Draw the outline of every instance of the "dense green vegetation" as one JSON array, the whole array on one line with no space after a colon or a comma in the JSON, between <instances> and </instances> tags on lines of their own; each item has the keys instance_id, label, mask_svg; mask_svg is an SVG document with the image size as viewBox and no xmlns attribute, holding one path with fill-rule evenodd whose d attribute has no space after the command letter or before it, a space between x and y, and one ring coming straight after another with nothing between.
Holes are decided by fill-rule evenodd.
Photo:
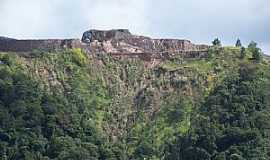
<instances>
[{"instance_id":1,"label":"dense green vegetation","mask_svg":"<svg viewBox=\"0 0 270 160\"><path fill-rule=\"evenodd\" d=\"M170 159L213 159L217 160L224 159L269 159L269 153L270 149L269 140L269 124L270 118L269 114L270 104L270 95L269 91L270 85L270 81L269 66L262 65L242 64L237 74L230 75L224 79L223 83L219 84L210 94L198 109L198 113L192 124L189 132L184 136L179 136L175 143L169 145L169 155Z\"/></svg>"},{"instance_id":2,"label":"dense green vegetation","mask_svg":"<svg viewBox=\"0 0 270 160\"><path fill-rule=\"evenodd\" d=\"M179 56L165 61L153 68L144 67L145 62L137 59L126 59L118 60L106 55L93 56L85 54L79 49L50 53L36 51L27 56L21 56L11 53L0 53L0 159L18 160L16 159L36 160L57 159L61 160L74 159L82 160L95 159L144 159L215 160L269 159L270 155L270 64L262 59L261 52L253 43L246 49L242 47L225 47L221 48L219 39L217 45L210 49L208 58L198 59L184 59Z\"/></svg>"}]
</instances>

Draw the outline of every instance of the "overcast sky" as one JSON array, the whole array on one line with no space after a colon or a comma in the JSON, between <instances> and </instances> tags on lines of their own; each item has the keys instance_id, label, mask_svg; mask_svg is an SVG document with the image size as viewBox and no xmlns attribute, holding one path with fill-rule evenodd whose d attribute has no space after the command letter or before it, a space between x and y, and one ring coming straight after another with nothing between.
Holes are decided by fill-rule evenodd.
<instances>
[{"instance_id":1,"label":"overcast sky","mask_svg":"<svg viewBox=\"0 0 270 160\"><path fill-rule=\"evenodd\" d=\"M246 44L252 40L256 41L265 52L270 53L270 0L0 0L0 35L22 39L35 38L80 38L84 31L90 29L105 29L128 28L132 33L145 35L157 38L171 38L188 39L197 43L210 43L215 37L219 37L224 44L229 45L233 45L238 37Z\"/></svg>"}]
</instances>

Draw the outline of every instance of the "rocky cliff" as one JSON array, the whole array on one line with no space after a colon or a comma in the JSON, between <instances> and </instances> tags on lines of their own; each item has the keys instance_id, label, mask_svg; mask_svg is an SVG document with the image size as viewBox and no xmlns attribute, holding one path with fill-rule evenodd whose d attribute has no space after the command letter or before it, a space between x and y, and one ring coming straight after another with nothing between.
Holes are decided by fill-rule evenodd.
<instances>
[{"instance_id":1,"label":"rocky cliff","mask_svg":"<svg viewBox=\"0 0 270 160\"><path fill-rule=\"evenodd\" d=\"M34 50L41 50L46 51L68 49L77 48L81 48L86 52L92 54L111 54L112 56L129 57L140 57L161 58L165 58L169 56L177 54L181 54L185 55L189 57L200 56L204 56L208 48L208 45L197 45L192 43L188 40L168 39L153 39L148 37L135 35L131 34L128 30L124 29L118 29L116 30L110 30L106 31L98 30L91 30L84 32L81 41L78 39L59 39L37 40L19 40L7 38L0 38L0 51L9 52L30 52Z\"/></svg>"},{"instance_id":2,"label":"rocky cliff","mask_svg":"<svg viewBox=\"0 0 270 160\"><path fill-rule=\"evenodd\" d=\"M196 45L192 43L188 40L168 39L152 39L148 37L142 36L132 35L128 30L122 29L118 30L111 30L107 31L91 30L84 33L82 38L82 42L88 45L90 50L93 52L97 52L116 53L143 53L148 52L152 53L168 52L191 51L196 50L196 51L208 49L208 45Z\"/></svg>"}]
</instances>

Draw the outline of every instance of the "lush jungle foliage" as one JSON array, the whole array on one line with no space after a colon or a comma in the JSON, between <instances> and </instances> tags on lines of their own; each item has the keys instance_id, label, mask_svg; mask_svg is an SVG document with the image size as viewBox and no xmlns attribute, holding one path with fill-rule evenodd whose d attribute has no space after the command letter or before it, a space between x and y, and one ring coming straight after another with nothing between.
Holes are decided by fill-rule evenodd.
<instances>
[{"instance_id":1,"label":"lush jungle foliage","mask_svg":"<svg viewBox=\"0 0 270 160\"><path fill-rule=\"evenodd\" d=\"M118 60L105 55L94 56L88 55L77 49L51 53L44 53L40 51L35 51L29 55L20 55L13 53L0 53L0 160L47 160L52 159L66 160L117 159L121 160L130 159L215 160L266 160L270 158L270 64L264 58L258 58L256 46L245 49L238 47L226 47L222 48L215 46L209 50L209 57L199 59L195 58L187 59L177 57L167 60L152 68L146 67L146 62L134 59L124 59Z\"/></svg>"}]
</instances>

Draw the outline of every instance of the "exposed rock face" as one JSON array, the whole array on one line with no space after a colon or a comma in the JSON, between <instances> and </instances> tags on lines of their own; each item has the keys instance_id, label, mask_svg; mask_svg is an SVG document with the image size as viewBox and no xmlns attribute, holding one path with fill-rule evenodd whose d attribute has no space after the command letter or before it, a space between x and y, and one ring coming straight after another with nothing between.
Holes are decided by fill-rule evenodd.
<instances>
[{"instance_id":1,"label":"exposed rock face","mask_svg":"<svg viewBox=\"0 0 270 160\"><path fill-rule=\"evenodd\" d=\"M79 48L90 54L109 54L114 57L127 58L138 58L149 61L153 59L165 59L172 56L181 54L184 57L196 57L200 58L205 56L207 52L205 51L210 47L206 45L197 45L192 43L188 40L170 39L152 39L148 37L143 36L139 36L131 34L128 29L118 29L116 30L110 30L106 31L96 30L91 30L84 32L81 41L78 39L59 39L37 40L20 40L12 39L4 37L0 37L0 51L9 52L30 52L34 50L42 50L46 51L66 49Z\"/></svg>"},{"instance_id":2,"label":"exposed rock face","mask_svg":"<svg viewBox=\"0 0 270 160\"><path fill-rule=\"evenodd\" d=\"M82 42L88 45L89 52L116 53L153 53L168 52L170 53L175 52L184 51L203 50L209 47L206 45L196 45L192 43L188 40L168 39L152 39L148 37L133 35L127 30L111 30L107 31L93 30L89 30L84 33L82 38Z\"/></svg>"},{"instance_id":3,"label":"exposed rock face","mask_svg":"<svg viewBox=\"0 0 270 160\"><path fill-rule=\"evenodd\" d=\"M95 42L93 41L98 41L100 42L109 40L114 39L116 40L125 39L132 37L132 34L128 31L130 30L124 29L119 29L115 30L110 30L106 31L96 30L91 30L84 32L82 38L82 42L86 43Z\"/></svg>"},{"instance_id":4,"label":"exposed rock face","mask_svg":"<svg viewBox=\"0 0 270 160\"><path fill-rule=\"evenodd\" d=\"M80 48L81 46L80 40L78 39L58 39L38 40L23 40L7 39L4 39L0 40L0 51L7 52L30 52L34 50L39 50L48 51L65 49L72 48Z\"/></svg>"}]
</instances>

